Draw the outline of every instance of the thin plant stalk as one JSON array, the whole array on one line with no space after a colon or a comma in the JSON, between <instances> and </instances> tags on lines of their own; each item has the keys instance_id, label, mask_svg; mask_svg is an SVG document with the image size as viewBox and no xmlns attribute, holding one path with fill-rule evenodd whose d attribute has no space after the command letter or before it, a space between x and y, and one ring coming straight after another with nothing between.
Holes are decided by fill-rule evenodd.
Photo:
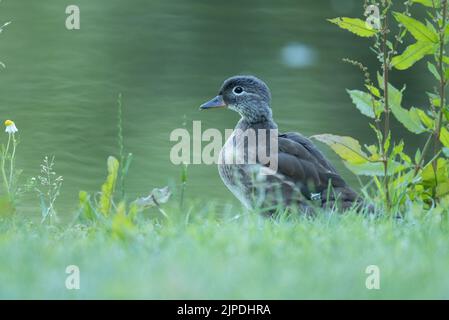
<instances>
[{"instance_id":1,"label":"thin plant stalk","mask_svg":"<svg viewBox=\"0 0 449 320\"><path fill-rule=\"evenodd\" d=\"M120 167L120 194L122 201L125 197L125 156L124 152L123 131L123 109L122 100L122 96L121 92L118 96L117 102L118 110L118 145L119 149Z\"/></svg>"},{"instance_id":2,"label":"thin plant stalk","mask_svg":"<svg viewBox=\"0 0 449 320\"><path fill-rule=\"evenodd\" d=\"M15 160L15 156L17 143L14 135L15 134L10 134L10 136L12 135L13 147L10 162L10 172L9 183L10 189L13 184L13 177Z\"/></svg>"},{"instance_id":3,"label":"thin plant stalk","mask_svg":"<svg viewBox=\"0 0 449 320\"><path fill-rule=\"evenodd\" d=\"M179 204L181 210L183 208L184 202L185 191L187 183L187 164L183 164L181 174L181 183L180 198L180 202Z\"/></svg>"},{"instance_id":4,"label":"thin plant stalk","mask_svg":"<svg viewBox=\"0 0 449 320\"><path fill-rule=\"evenodd\" d=\"M440 143L440 132L442 124L443 118L443 110L445 107L446 83L443 60L444 56L445 38L445 31L447 23L447 0L443 0L441 5L442 11L442 22L439 29L439 49L438 60L439 84L440 106L437 114L437 118L435 123L434 136L434 156L438 153L441 146ZM432 162L436 184L438 184L437 177L437 158ZM435 9L435 2L434 7ZM434 192L435 195L435 189Z\"/></svg>"},{"instance_id":5,"label":"thin plant stalk","mask_svg":"<svg viewBox=\"0 0 449 320\"><path fill-rule=\"evenodd\" d=\"M8 196L10 196L10 185L8 182L8 180L6 172L6 167L5 169L6 163L6 158L8 154L10 146L11 138L12 133L8 134L8 139L7 144L2 157L2 163L1 168L2 172L2 176L5 188Z\"/></svg>"},{"instance_id":6,"label":"thin plant stalk","mask_svg":"<svg viewBox=\"0 0 449 320\"><path fill-rule=\"evenodd\" d=\"M388 28L388 24L387 15L385 12L384 19L384 23L382 33L382 41L383 63L383 80L384 102L384 128L381 147L382 155L383 159L382 161L384 169L384 177L385 199L387 210L389 210L391 203L389 187L388 162L388 150L385 150L385 146L386 142L389 137L390 133L390 121L389 94L388 90L389 72L389 57L387 44ZM387 4L387 11L390 4Z\"/></svg>"}]
</instances>

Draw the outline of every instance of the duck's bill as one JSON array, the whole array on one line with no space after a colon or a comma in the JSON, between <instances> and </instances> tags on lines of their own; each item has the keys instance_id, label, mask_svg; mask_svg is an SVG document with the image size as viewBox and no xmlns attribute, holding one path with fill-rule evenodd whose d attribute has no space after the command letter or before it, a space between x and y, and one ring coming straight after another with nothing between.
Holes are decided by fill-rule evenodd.
<instances>
[{"instance_id":1,"label":"duck's bill","mask_svg":"<svg viewBox=\"0 0 449 320\"><path fill-rule=\"evenodd\" d=\"M205 103L200 106L200 110L203 110L217 108L223 108L227 106L223 99L224 98L220 95L217 96L211 100Z\"/></svg>"}]
</instances>

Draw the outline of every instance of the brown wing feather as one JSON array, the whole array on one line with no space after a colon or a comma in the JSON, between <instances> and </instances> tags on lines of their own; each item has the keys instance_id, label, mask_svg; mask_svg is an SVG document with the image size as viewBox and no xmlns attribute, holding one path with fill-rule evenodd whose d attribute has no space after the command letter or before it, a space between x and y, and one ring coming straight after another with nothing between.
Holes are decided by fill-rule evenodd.
<instances>
[{"instance_id":1,"label":"brown wing feather","mask_svg":"<svg viewBox=\"0 0 449 320\"><path fill-rule=\"evenodd\" d=\"M337 173L337 172L334 166L327 160L319 149L315 146L311 140L298 133L294 132L286 132L288 133L280 134L279 137L280 137L288 139L293 141L301 145L309 151L309 152L322 166L335 173Z\"/></svg>"},{"instance_id":2,"label":"brown wing feather","mask_svg":"<svg viewBox=\"0 0 449 320\"><path fill-rule=\"evenodd\" d=\"M297 133L287 133L278 136L278 146L279 150L278 157L278 171L287 179L300 187L302 193L309 199L311 193L320 193L324 195L327 192L329 181L333 189L344 195L345 199L351 200L356 198L356 194L346 183L341 176L337 173L335 169L319 150L315 147L311 141Z\"/></svg>"}]
</instances>

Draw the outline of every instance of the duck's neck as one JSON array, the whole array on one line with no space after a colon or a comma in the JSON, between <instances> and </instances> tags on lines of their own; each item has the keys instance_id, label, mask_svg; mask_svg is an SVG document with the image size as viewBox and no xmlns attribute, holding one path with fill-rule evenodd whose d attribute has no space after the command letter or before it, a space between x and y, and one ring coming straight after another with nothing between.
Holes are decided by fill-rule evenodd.
<instances>
[{"instance_id":1,"label":"duck's neck","mask_svg":"<svg viewBox=\"0 0 449 320\"><path fill-rule=\"evenodd\" d=\"M239 129L244 131L248 129L253 129L257 130L260 129L277 129L278 127L277 125L271 117L269 118L260 118L255 121L254 119L249 119L245 117L242 117L237 124L235 128L235 129Z\"/></svg>"},{"instance_id":2,"label":"duck's neck","mask_svg":"<svg viewBox=\"0 0 449 320\"><path fill-rule=\"evenodd\" d=\"M267 105L263 104L261 105L256 105L246 106L245 108L238 110L241 116L241 118L236 127L243 130L250 128L259 129L276 129L277 126L272 117L272 113L271 108Z\"/></svg>"}]
</instances>

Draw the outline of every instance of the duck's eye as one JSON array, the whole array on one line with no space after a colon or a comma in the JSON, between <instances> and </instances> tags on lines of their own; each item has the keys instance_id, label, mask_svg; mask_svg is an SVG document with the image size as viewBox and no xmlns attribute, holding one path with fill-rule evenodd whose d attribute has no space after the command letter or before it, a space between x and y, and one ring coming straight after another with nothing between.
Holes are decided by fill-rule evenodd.
<instances>
[{"instance_id":1,"label":"duck's eye","mask_svg":"<svg viewBox=\"0 0 449 320\"><path fill-rule=\"evenodd\" d=\"M237 86L233 89L233 93L237 95L238 95L242 94L244 90L243 89L241 86Z\"/></svg>"}]
</instances>

